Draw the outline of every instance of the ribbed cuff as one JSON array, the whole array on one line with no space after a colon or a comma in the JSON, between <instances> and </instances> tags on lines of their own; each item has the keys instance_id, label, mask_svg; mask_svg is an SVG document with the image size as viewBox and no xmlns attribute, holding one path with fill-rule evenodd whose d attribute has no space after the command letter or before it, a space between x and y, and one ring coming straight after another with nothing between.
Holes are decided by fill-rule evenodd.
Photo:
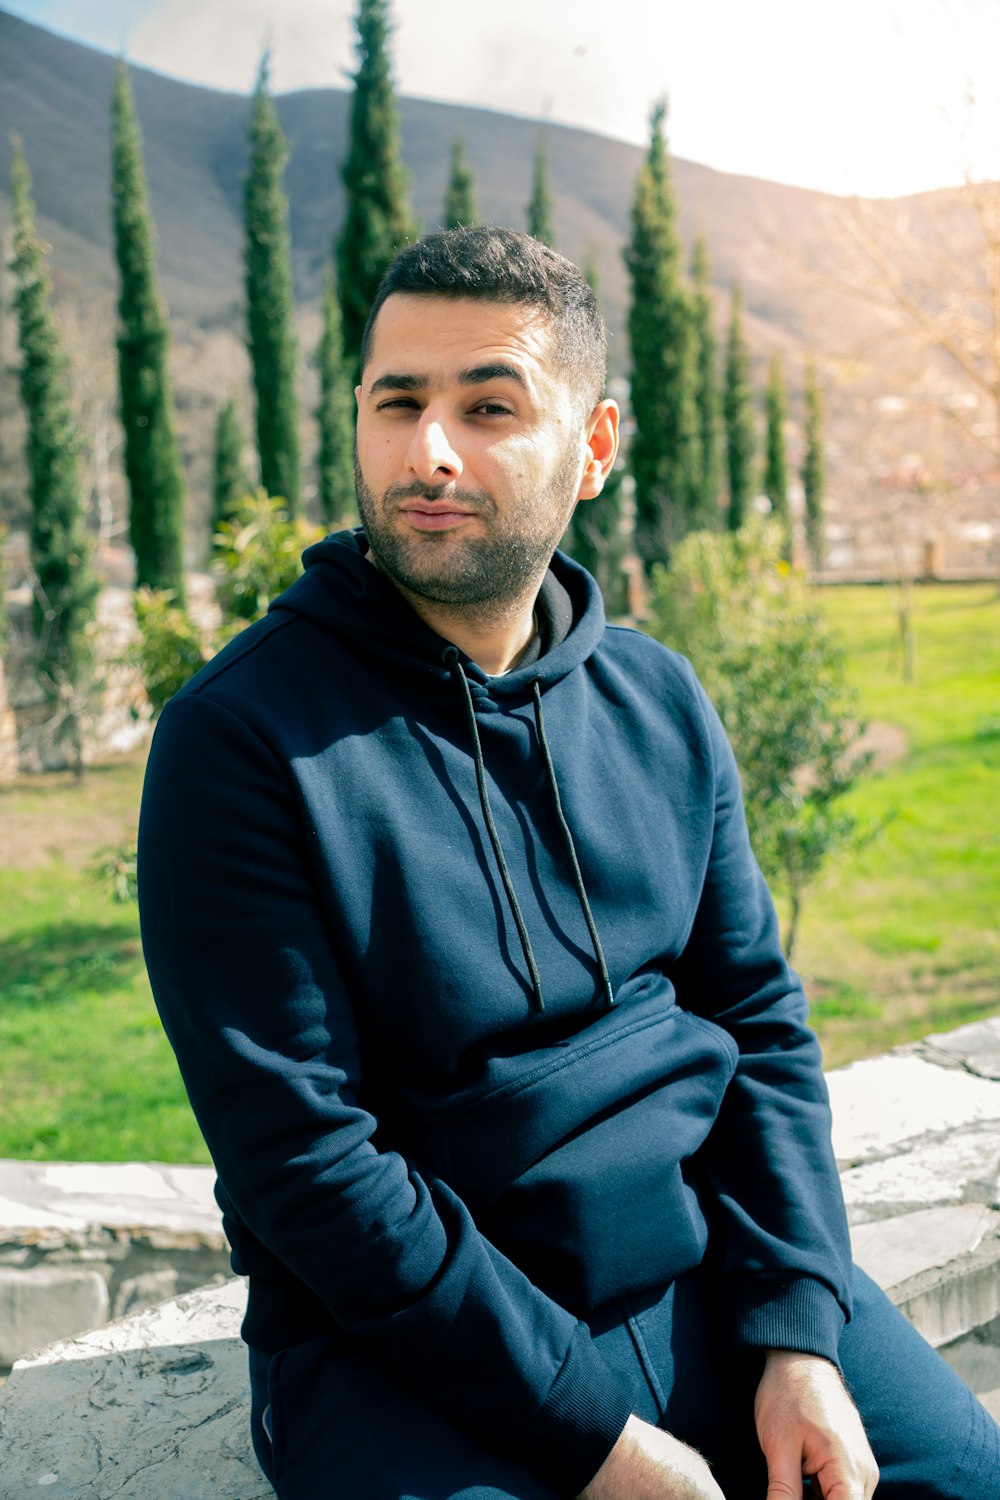
<instances>
[{"instance_id":1,"label":"ribbed cuff","mask_svg":"<svg viewBox=\"0 0 1000 1500\"><path fill-rule=\"evenodd\" d=\"M517 1454L562 1496L575 1497L590 1482L612 1450L634 1409L636 1392L626 1378L608 1366L591 1341L588 1329L578 1324L566 1357L542 1406L517 1437Z\"/></svg>"},{"instance_id":2,"label":"ribbed cuff","mask_svg":"<svg viewBox=\"0 0 1000 1500\"><path fill-rule=\"evenodd\" d=\"M799 1274L776 1272L733 1277L728 1286L736 1339L745 1346L792 1350L824 1357L839 1367L839 1342L846 1320L844 1311L831 1291L817 1279Z\"/></svg>"}]
</instances>

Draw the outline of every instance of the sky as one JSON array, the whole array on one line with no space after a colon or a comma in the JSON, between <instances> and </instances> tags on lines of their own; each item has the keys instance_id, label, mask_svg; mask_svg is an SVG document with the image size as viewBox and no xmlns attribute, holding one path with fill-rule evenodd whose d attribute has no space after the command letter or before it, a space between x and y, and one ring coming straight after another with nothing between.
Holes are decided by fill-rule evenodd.
<instances>
[{"instance_id":1,"label":"sky","mask_svg":"<svg viewBox=\"0 0 1000 1500\"><path fill-rule=\"evenodd\" d=\"M893 196L959 182L968 176L1000 178L1000 0L613 0L394 0L394 71L399 92L423 98L475 105L582 127L640 144L648 139L650 106L663 95L669 99L668 139L673 154L723 170L839 193ZM51 29L189 82L248 92L264 42L271 46L274 91L347 84L353 64L353 0L0 0L0 7Z\"/></svg>"}]
</instances>

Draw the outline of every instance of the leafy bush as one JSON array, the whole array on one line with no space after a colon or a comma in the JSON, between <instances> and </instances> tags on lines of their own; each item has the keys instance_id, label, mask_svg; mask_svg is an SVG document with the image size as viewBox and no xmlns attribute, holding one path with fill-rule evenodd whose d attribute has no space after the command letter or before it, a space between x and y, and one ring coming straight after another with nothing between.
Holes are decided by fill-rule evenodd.
<instances>
[{"instance_id":1,"label":"leafy bush","mask_svg":"<svg viewBox=\"0 0 1000 1500\"><path fill-rule=\"evenodd\" d=\"M241 500L231 517L221 522L214 538L214 564L218 578L217 595L225 619L252 621L263 617L273 599L292 584L302 571L301 552L323 535L322 530L299 518L290 519L284 500L259 490Z\"/></svg>"},{"instance_id":2,"label":"leafy bush","mask_svg":"<svg viewBox=\"0 0 1000 1500\"><path fill-rule=\"evenodd\" d=\"M139 671L155 717L166 703L214 654L214 645L207 641L188 613L175 603L172 591L144 589L137 590L134 601L139 637L130 654Z\"/></svg>"},{"instance_id":3,"label":"leafy bush","mask_svg":"<svg viewBox=\"0 0 1000 1500\"><path fill-rule=\"evenodd\" d=\"M842 652L802 580L783 559L784 536L780 524L755 520L731 534L693 533L674 549L670 567L654 571L651 634L690 657L727 730L740 766L751 841L764 873L789 892L792 916L785 940L786 952L793 952L804 891L833 850L859 838L857 822L841 803L869 759L851 751L862 728L855 715L855 697L846 684Z\"/></svg>"}]
</instances>

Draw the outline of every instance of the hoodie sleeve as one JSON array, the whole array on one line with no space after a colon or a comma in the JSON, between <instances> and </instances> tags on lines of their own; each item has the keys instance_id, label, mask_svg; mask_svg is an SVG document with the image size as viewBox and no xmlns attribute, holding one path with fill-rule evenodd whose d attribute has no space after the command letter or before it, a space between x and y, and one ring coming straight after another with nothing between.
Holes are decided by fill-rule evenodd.
<instances>
[{"instance_id":1,"label":"hoodie sleeve","mask_svg":"<svg viewBox=\"0 0 1000 1500\"><path fill-rule=\"evenodd\" d=\"M715 769L716 802L714 832L705 881L693 928L675 976L680 1004L729 1031L740 1049L737 1067L716 1122L699 1158L712 1233L710 1253L720 1273L735 1337L740 1343L819 1354L837 1363L837 1343L850 1309L850 1245L842 1193L831 1143L831 1117L818 1042L807 1023L807 1006L800 982L784 958L773 902L749 844L738 769L722 724L701 687L697 687Z\"/></svg>"},{"instance_id":2,"label":"hoodie sleeve","mask_svg":"<svg viewBox=\"0 0 1000 1500\"><path fill-rule=\"evenodd\" d=\"M359 1044L352 1004L315 899L323 869L312 867L309 838L286 771L246 723L202 692L188 690L166 708L154 737L143 796L139 838L139 893L143 943L154 996L221 1181L240 1218L265 1247L321 1298L340 1327L372 1341L399 1379L486 1443L528 1464L561 1494L574 1495L593 1477L619 1436L632 1409L633 1393L603 1360L584 1326L540 1291L478 1232L462 1202L441 1182L421 1175L399 1155L372 1144L377 1122L360 1104Z\"/></svg>"}]
</instances>

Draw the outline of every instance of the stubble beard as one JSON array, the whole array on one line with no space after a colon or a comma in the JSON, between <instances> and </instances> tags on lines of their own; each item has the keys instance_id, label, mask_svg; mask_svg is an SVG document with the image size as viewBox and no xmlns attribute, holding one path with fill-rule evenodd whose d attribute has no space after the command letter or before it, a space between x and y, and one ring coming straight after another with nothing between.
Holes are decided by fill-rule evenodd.
<instances>
[{"instance_id":1,"label":"stubble beard","mask_svg":"<svg viewBox=\"0 0 1000 1500\"><path fill-rule=\"evenodd\" d=\"M504 616L533 598L572 513L579 477L578 448L567 453L551 480L546 495L539 497L513 496L502 520L495 499L485 491L466 491L418 484L390 487L380 503L364 478L356 455L355 482L359 512L375 564L404 592L473 619L487 620ZM473 512L481 520L477 536L457 537L448 531L409 536L391 522L399 504L409 498L440 499L445 492L454 503Z\"/></svg>"}]
</instances>

